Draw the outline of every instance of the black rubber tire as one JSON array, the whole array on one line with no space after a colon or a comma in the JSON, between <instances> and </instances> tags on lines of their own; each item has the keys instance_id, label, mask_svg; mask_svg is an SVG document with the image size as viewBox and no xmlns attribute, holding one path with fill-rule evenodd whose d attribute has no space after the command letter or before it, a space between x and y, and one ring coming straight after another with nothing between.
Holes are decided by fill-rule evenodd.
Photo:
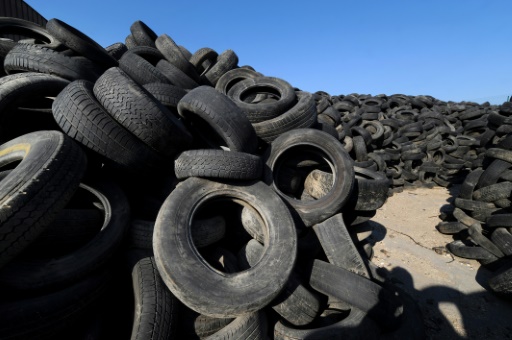
<instances>
[{"instance_id":1,"label":"black rubber tire","mask_svg":"<svg viewBox=\"0 0 512 340\"><path fill-rule=\"evenodd\" d=\"M464 230L467 230L468 228L467 226L459 222L453 221L442 221L436 225L436 229L441 233L451 235L456 234Z\"/></svg>"},{"instance_id":2,"label":"black rubber tire","mask_svg":"<svg viewBox=\"0 0 512 340\"><path fill-rule=\"evenodd\" d=\"M337 214L332 217L320 223L313 226L313 229L318 238L329 262L330 263L364 277L371 279L367 264L363 260L352 239L343 220L342 214Z\"/></svg>"},{"instance_id":3,"label":"black rubber tire","mask_svg":"<svg viewBox=\"0 0 512 340\"><path fill-rule=\"evenodd\" d=\"M139 219L132 219L127 234L125 242L126 247L140 249L149 250L151 254L153 249L152 242L155 221Z\"/></svg>"},{"instance_id":4,"label":"black rubber tire","mask_svg":"<svg viewBox=\"0 0 512 340\"><path fill-rule=\"evenodd\" d=\"M226 230L226 220L222 215L218 215L207 218L199 219L199 218L192 221L191 228L191 232L192 240L196 248L203 248L211 245L221 240L225 236Z\"/></svg>"},{"instance_id":5,"label":"black rubber tire","mask_svg":"<svg viewBox=\"0 0 512 340\"><path fill-rule=\"evenodd\" d=\"M177 106L180 100L185 96L187 92L183 88L173 85L162 83L150 83L143 85L143 87L165 106L170 110L177 115Z\"/></svg>"},{"instance_id":6,"label":"black rubber tire","mask_svg":"<svg viewBox=\"0 0 512 340\"><path fill-rule=\"evenodd\" d=\"M105 272L94 273L83 280L71 286L65 287L60 290L43 295L27 296L17 299L6 299L0 305L0 312L2 316L0 323L0 333L4 339L53 339L60 338L59 333L65 327L77 326L97 307L97 303L104 298L112 280L112 275Z\"/></svg>"},{"instance_id":7,"label":"black rubber tire","mask_svg":"<svg viewBox=\"0 0 512 340\"><path fill-rule=\"evenodd\" d=\"M55 97L69 84L68 80L55 76L39 73L29 72L25 73L10 75L0 78L0 143L4 143L21 135L41 129L42 124L38 124L33 126L25 120L27 116L21 114L15 108L44 97ZM53 121L51 115L41 113L40 116L48 117Z\"/></svg>"},{"instance_id":8,"label":"black rubber tire","mask_svg":"<svg viewBox=\"0 0 512 340\"><path fill-rule=\"evenodd\" d=\"M491 262L499 259L491 253L486 249L479 246L469 246L459 240L449 242L446 247L453 255L464 258L473 259L477 260L482 261L482 260Z\"/></svg>"},{"instance_id":9,"label":"black rubber tire","mask_svg":"<svg viewBox=\"0 0 512 340\"><path fill-rule=\"evenodd\" d=\"M0 32L2 36L8 35L17 35L18 37L31 38L35 39L49 45L55 45L59 44L56 38L51 34L42 26L32 21L19 18L4 14L0 18Z\"/></svg>"},{"instance_id":10,"label":"black rubber tire","mask_svg":"<svg viewBox=\"0 0 512 340\"><path fill-rule=\"evenodd\" d=\"M192 136L184 125L174 115L146 90L129 77L126 73L119 68L115 67L106 71L96 82L93 89L94 95L109 114L124 127L143 141L154 150L164 156L172 157L178 152L188 147L192 141Z\"/></svg>"},{"instance_id":11,"label":"black rubber tire","mask_svg":"<svg viewBox=\"0 0 512 340\"><path fill-rule=\"evenodd\" d=\"M286 112L273 119L268 120L258 123L253 124L256 134L259 138L267 143L271 143L273 141L283 133L290 130L301 128L307 128L311 127L315 124L317 116L313 98L310 93L300 91L296 93L298 102Z\"/></svg>"},{"instance_id":12,"label":"black rubber tire","mask_svg":"<svg viewBox=\"0 0 512 340\"><path fill-rule=\"evenodd\" d=\"M197 72L201 75L211 67L215 62L219 54L214 50L207 47L198 49L196 52L195 51L189 60L192 65L196 68Z\"/></svg>"},{"instance_id":13,"label":"black rubber tire","mask_svg":"<svg viewBox=\"0 0 512 340\"><path fill-rule=\"evenodd\" d=\"M348 339L379 339L381 331L377 325L365 313L358 309L352 308L349 315L341 320L328 325L316 328L294 328L279 320L274 329L274 340L325 340Z\"/></svg>"},{"instance_id":14,"label":"black rubber tire","mask_svg":"<svg viewBox=\"0 0 512 340\"><path fill-rule=\"evenodd\" d=\"M339 212L350 196L353 187L354 179L354 175L353 162L347 153L337 139L324 132L313 129L296 129L284 133L272 142L271 147L267 149L263 157L266 167L264 167L264 179L265 183L273 188L293 210L297 212L306 226L310 226L323 221ZM282 160L283 156L294 151L291 149L297 149L297 152L303 153L305 147L310 149L315 153L322 153L321 157L325 157L330 167L335 180L331 191L323 197L317 200L304 202L288 196L279 190L279 183L276 182L281 164L287 160Z\"/></svg>"},{"instance_id":15,"label":"black rubber tire","mask_svg":"<svg viewBox=\"0 0 512 340\"><path fill-rule=\"evenodd\" d=\"M236 68L238 64L238 57L233 50L228 49L224 51L216 58L214 63L202 74L201 78L204 84L215 86L220 77L227 72L232 69Z\"/></svg>"},{"instance_id":16,"label":"black rubber tire","mask_svg":"<svg viewBox=\"0 0 512 340\"><path fill-rule=\"evenodd\" d=\"M478 189L473 192L473 199L484 202L493 202L497 200L509 198L512 193L512 182L500 182L484 187Z\"/></svg>"},{"instance_id":17,"label":"black rubber tire","mask_svg":"<svg viewBox=\"0 0 512 340\"><path fill-rule=\"evenodd\" d=\"M295 262L297 250L297 236L291 215L287 211L286 206L274 192L261 182L247 182L243 186L214 182L200 178L192 177L182 182L168 197L160 210L155 226L153 245L157 267L165 283L178 299L190 308L199 313L214 317L232 317L254 312L262 308L275 298L283 288L290 274ZM266 234L266 252L256 266L248 270L233 274L225 275L214 270L202 260L196 249L190 241L190 222L194 217L194 213L206 199L210 200L215 198L235 200L239 204L251 206L257 211L265 223Z\"/></svg>"},{"instance_id":18,"label":"black rubber tire","mask_svg":"<svg viewBox=\"0 0 512 340\"><path fill-rule=\"evenodd\" d=\"M499 296L508 299L512 299L512 264L509 260L509 262L505 264L502 268L498 269L496 273L488 281L491 290Z\"/></svg>"},{"instance_id":19,"label":"black rubber tire","mask_svg":"<svg viewBox=\"0 0 512 340\"><path fill-rule=\"evenodd\" d=\"M98 154L107 161L126 172L135 173L158 171L166 164L164 159L110 116L96 98L93 92L93 83L86 81L81 80L73 82L63 89L55 99L52 108L54 118L63 131L84 146ZM172 167L170 161L167 168Z\"/></svg>"},{"instance_id":20,"label":"black rubber tire","mask_svg":"<svg viewBox=\"0 0 512 340\"><path fill-rule=\"evenodd\" d=\"M497 227L501 227L512 228L512 214L496 214L491 216L490 215L486 221L487 226L493 228Z\"/></svg>"},{"instance_id":21,"label":"black rubber tire","mask_svg":"<svg viewBox=\"0 0 512 340\"><path fill-rule=\"evenodd\" d=\"M471 199L473 196L474 189L479 181L480 177L484 171L483 169L476 169L472 171L466 176L466 177L460 187L458 197L464 199Z\"/></svg>"},{"instance_id":22,"label":"black rubber tire","mask_svg":"<svg viewBox=\"0 0 512 340\"><path fill-rule=\"evenodd\" d=\"M468 231L472 241L478 245L484 248L497 257L500 258L505 256L501 250L488 238L482 234L482 227L480 223L476 223L469 226Z\"/></svg>"},{"instance_id":23,"label":"black rubber tire","mask_svg":"<svg viewBox=\"0 0 512 340\"><path fill-rule=\"evenodd\" d=\"M237 83L229 90L228 95L234 102L245 114L251 123L257 123L273 119L277 117L292 108L296 102L296 94L292 86L287 82L279 78L271 77L257 77L253 78L247 78ZM253 94L259 94L261 93L265 94L269 93L278 98L268 103L262 102L258 103L246 102L245 99Z\"/></svg>"},{"instance_id":24,"label":"black rubber tire","mask_svg":"<svg viewBox=\"0 0 512 340\"><path fill-rule=\"evenodd\" d=\"M105 49L109 55L111 55L114 59L118 61L128 50L128 48L125 44L121 42L118 42L105 47Z\"/></svg>"},{"instance_id":25,"label":"black rubber tire","mask_svg":"<svg viewBox=\"0 0 512 340\"><path fill-rule=\"evenodd\" d=\"M22 72L35 72L49 74L71 80L83 79L87 80L94 81L101 75L101 69L96 65L87 59L81 56L71 57L65 55L43 45L19 43L14 46L7 54L4 61L4 69L7 74L12 74Z\"/></svg>"},{"instance_id":26,"label":"black rubber tire","mask_svg":"<svg viewBox=\"0 0 512 340\"><path fill-rule=\"evenodd\" d=\"M76 190L84 174L86 166L86 157L78 145L70 138L58 131L37 131L16 138L0 146L0 168L14 162L21 161L0 183L0 200L2 204L0 208L0 267L4 266L34 241L55 218L59 211L63 209Z\"/></svg>"},{"instance_id":27,"label":"black rubber tire","mask_svg":"<svg viewBox=\"0 0 512 340\"><path fill-rule=\"evenodd\" d=\"M162 73L167 79L170 83L187 90L193 89L201 85L186 74L174 65L166 60L162 59L156 65L156 69Z\"/></svg>"},{"instance_id":28,"label":"black rubber tire","mask_svg":"<svg viewBox=\"0 0 512 340\"><path fill-rule=\"evenodd\" d=\"M183 313L180 318L180 323L179 336L184 339L199 340L204 339L219 331L233 321L235 318L212 318L198 313L184 306L182 307Z\"/></svg>"},{"instance_id":29,"label":"black rubber tire","mask_svg":"<svg viewBox=\"0 0 512 340\"><path fill-rule=\"evenodd\" d=\"M468 211L478 211L491 210L496 208L494 204L491 202L486 202L479 200L468 199L464 199L457 197L454 201L454 205L459 208L462 209L467 212Z\"/></svg>"},{"instance_id":30,"label":"black rubber tire","mask_svg":"<svg viewBox=\"0 0 512 340\"><path fill-rule=\"evenodd\" d=\"M269 305L275 311L288 322L295 326L304 326L310 324L320 313L321 298L317 293L310 290L304 285L300 276L292 272L282 291ZM247 269L256 265L265 251L264 246L255 240L251 240L240 251L238 256L243 265L242 269Z\"/></svg>"},{"instance_id":31,"label":"black rubber tire","mask_svg":"<svg viewBox=\"0 0 512 340\"><path fill-rule=\"evenodd\" d=\"M255 312L244 315L238 317L220 330L204 339L207 340L267 340L267 332L268 324L266 315L263 309Z\"/></svg>"},{"instance_id":32,"label":"black rubber tire","mask_svg":"<svg viewBox=\"0 0 512 340\"><path fill-rule=\"evenodd\" d=\"M134 80L141 85L144 85L150 83L163 83L172 84L172 82L159 70L148 61L141 56L132 52L129 50L128 52L123 54L119 61L119 67L125 72Z\"/></svg>"},{"instance_id":33,"label":"black rubber tire","mask_svg":"<svg viewBox=\"0 0 512 340\"><path fill-rule=\"evenodd\" d=\"M128 202L122 189L110 181L104 180L87 185L81 183L80 187L93 195L103 207L104 213L104 220L100 232L86 244L63 256L54 258L28 258L19 261L15 260L5 266L0 273L0 282L3 286L13 290L36 290L62 287L78 281L102 267L110 260L120 246L128 228L130 209Z\"/></svg>"},{"instance_id":34,"label":"black rubber tire","mask_svg":"<svg viewBox=\"0 0 512 340\"><path fill-rule=\"evenodd\" d=\"M312 288L324 294L339 300L344 301L366 313L382 328L388 331L397 329L400 325L403 314L403 304L400 298L391 290L377 284L361 276L344 269L323 261L318 260L314 260L310 281ZM350 286L350 290L345 288Z\"/></svg>"},{"instance_id":35,"label":"black rubber tire","mask_svg":"<svg viewBox=\"0 0 512 340\"><path fill-rule=\"evenodd\" d=\"M263 170L262 160L260 156L239 152L208 149L201 150L190 150L184 151L177 156L175 160L175 173L177 178L181 180L190 177L198 177L215 178L239 180L261 179Z\"/></svg>"},{"instance_id":36,"label":"black rubber tire","mask_svg":"<svg viewBox=\"0 0 512 340\"><path fill-rule=\"evenodd\" d=\"M512 235L506 228L500 227L502 228L496 228L492 233L490 236L491 241L498 247L505 256L511 256L512 254Z\"/></svg>"},{"instance_id":37,"label":"black rubber tire","mask_svg":"<svg viewBox=\"0 0 512 340\"><path fill-rule=\"evenodd\" d=\"M388 199L388 192L391 184L388 178L381 172L371 170L355 166L354 169L355 176L354 187L350 196L347 206L359 211L373 211L382 207Z\"/></svg>"},{"instance_id":38,"label":"black rubber tire","mask_svg":"<svg viewBox=\"0 0 512 340\"><path fill-rule=\"evenodd\" d=\"M251 237L263 245L265 239L264 232L264 223L258 215L256 211L249 207L243 207L241 214L241 222L244 228Z\"/></svg>"},{"instance_id":39,"label":"black rubber tire","mask_svg":"<svg viewBox=\"0 0 512 340\"><path fill-rule=\"evenodd\" d=\"M116 66L118 65L117 61L107 53L105 49L92 39L72 26L58 19L52 18L46 24L46 28L50 34L69 48L100 65L105 69Z\"/></svg>"},{"instance_id":40,"label":"black rubber tire","mask_svg":"<svg viewBox=\"0 0 512 340\"><path fill-rule=\"evenodd\" d=\"M237 68L230 70L222 75L216 83L215 88L227 96L229 91L236 83L245 79L251 78L255 78L263 76L261 73L249 69L243 68Z\"/></svg>"},{"instance_id":41,"label":"black rubber tire","mask_svg":"<svg viewBox=\"0 0 512 340\"><path fill-rule=\"evenodd\" d=\"M200 79L195 68L188 60L183 54L180 48L168 34L162 34L156 38L155 43L158 50L160 50L168 62L172 64L196 82L199 82Z\"/></svg>"},{"instance_id":42,"label":"black rubber tire","mask_svg":"<svg viewBox=\"0 0 512 340\"><path fill-rule=\"evenodd\" d=\"M147 257L138 261L134 266L132 270L132 281L134 296L134 318L131 335L131 340L144 340L149 339L160 340L171 339L177 334L178 328L178 318L181 313L179 301L172 294L162 280L157 268L153 257Z\"/></svg>"},{"instance_id":43,"label":"black rubber tire","mask_svg":"<svg viewBox=\"0 0 512 340\"><path fill-rule=\"evenodd\" d=\"M218 149L225 143L229 150L239 152L254 153L258 145L255 131L251 124L238 107L227 97L212 87L203 85L190 91L182 98L178 104L178 112L191 127L191 130L205 140L210 147Z\"/></svg>"},{"instance_id":44,"label":"black rubber tire","mask_svg":"<svg viewBox=\"0 0 512 340\"><path fill-rule=\"evenodd\" d=\"M133 38L138 46L147 46L151 47L156 48L155 41L158 37L156 33L147 25L143 22L139 20L135 21L130 27L130 31Z\"/></svg>"}]
</instances>

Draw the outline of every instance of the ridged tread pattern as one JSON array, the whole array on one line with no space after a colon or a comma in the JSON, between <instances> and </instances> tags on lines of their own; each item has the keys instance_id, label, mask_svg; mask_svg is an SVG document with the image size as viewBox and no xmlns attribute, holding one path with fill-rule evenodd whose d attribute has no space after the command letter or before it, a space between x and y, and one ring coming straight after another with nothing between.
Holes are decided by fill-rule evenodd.
<instances>
[{"instance_id":1,"label":"ridged tread pattern","mask_svg":"<svg viewBox=\"0 0 512 340\"><path fill-rule=\"evenodd\" d=\"M153 257L146 257L137 262L132 271L132 278L135 300L135 306L134 321L131 338L133 340L158 340L171 339L175 333L177 328L177 320L179 309L179 302L172 294L162 280L158 271Z\"/></svg>"},{"instance_id":2,"label":"ridged tread pattern","mask_svg":"<svg viewBox=\"0 0 512 340\"><path fill-rule=\"evenodd\" d=\"M226 96L209 86L200 86L187 93L180 101L178 105L178 113L187 120L194 122L194 114L204 121L227 143L227 147L232 151L253 153L257 147L257 138L254 129L249 121L237 106ZM197 131L198 134L202 134L204 138L208 138L209 131Z\"/></svg>"},{"instance_id":3,"label":"ridged tread pattern","mask_svg":"<svg viewBox=\"0 0 512 340\"><path fill-rule=\"evenodd\" d=\"M246 153L220 150L210 149L201 149L199 150L190 150L182 152L175 160L175 173L178 179L182 179L190 177L202 177L232 179L257 179L262 177L262 162L261 157Z\"/></svg>"},{"instance_id":4,"label":"ridged tread pattern","mask_svg":"<svg viewBox=\"0 0 512 340\"><path fill-rule=\"evenodd\" d=\"M67 56L50 48L45 47L42 45L22 43L18 43L9 51L5 57L4 64L4 68L7 74L11 74L17 72L35 72L55 75L70 80L84 79L94 81L100 76L101 70L92 62L86 58L79 56L73 57Z\"/></svg>"},{"instance_id":5,"label":"ridged tread pattern","mask_svg":"<svg viewBox=\"0 0 512 340\"><path fill-rule=\"evenodd\" d=\"M148 92L117 66L106 71L96 82L93 89L94 95L109 114L124 127L157 152L165 156L172 156L179 150L187 149L193 138L182 122L173 116L171 112L162 105Z\"/></svg>"},{"instance_id":6,"label":"ridged tread pattern","mask_svg":"<svg viewBox=\"0 0 512 340\"><path fill-rule=\"evenodd\" d=\"M31 144L31 149L24 157L22 161L0 184L0 266L4 265L30 244L50 224L69 201L76 190L85 171L86 163L86 158L80 147L70 138L58 131L38 131L17 138L3 145L0 149L21 143ZM33 145L37 143L43 146Z\"/></svg>"},{"instance_id":7,"label":"ridged tread pattern","mask_svg":"<svg viewBox=\"0 0 512 340\"><path fill-rule=\"evenodd\" d=\"M55 120L64 132L83 145L126 170L136 172L160 168L165 161L135 136L128 131L110 116L96 99L92 90L93 84L86 81L80 80L71 83L56 97L52 107Z\"/></svg>"}]
</instances>

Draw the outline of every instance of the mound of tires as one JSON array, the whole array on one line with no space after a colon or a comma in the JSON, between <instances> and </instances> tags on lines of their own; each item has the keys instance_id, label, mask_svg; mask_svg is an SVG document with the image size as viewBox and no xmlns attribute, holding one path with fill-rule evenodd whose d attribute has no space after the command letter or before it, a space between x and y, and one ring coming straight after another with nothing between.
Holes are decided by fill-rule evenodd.
<instances>
[{"instance_id":1,"label":"mound of tires","mask_svg":"<svg viewBox=\"0 0 512 340\"><path fill-rule=\"evenodd\" d=\"M338 95L304 92L281 79L265 75L248 66L238 66L238 57L232 49L220 53L206 46L192 53L165 34L159 36L140 20L133 23L125 40L105 48L61 19L51 19L44 28L19 19L0 18L4 31L22 31L31 38L18 41L0 40L5 75L0 80L0 284L1 338L133 338L240 339L425 338L421 314L414 301L385 278L371 262L372 246L364 238L364 227L391 194L405 186L468 182L464 204L481 206L473 219L486 217L498 232L489 242L497 249L479 243L490 264L508 256L506 212L510 205L508 165L508 138L506 106L499 108L486 104L441 102L430 96ZM495 277L496 292L510 290L510 270ZM471 235L487 236L481 224L470 224ZM503 163L488 172L488 157ZM485 181L479 184L478 172Z\"/></svg>"}]
</instances>

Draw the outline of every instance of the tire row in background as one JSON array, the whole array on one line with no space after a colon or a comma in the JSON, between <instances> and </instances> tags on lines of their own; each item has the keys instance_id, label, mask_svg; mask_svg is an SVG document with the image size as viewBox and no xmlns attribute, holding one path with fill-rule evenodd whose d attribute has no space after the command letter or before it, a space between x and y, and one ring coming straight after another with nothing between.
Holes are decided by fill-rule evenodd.
<instances>
[{"instance_id":1,"label":"tire row in background","mask_svg":"<svg viewBox=\"0 0 512 340\"><path fill-rule=\"evenodd\" d=\"M46 29L14 18L2 18L4 27L33 33L33 39L0 42L6 75L0 79L0 179L0 210L1 259L0 278L2 315L10 316L0 323L0 333L5 337L96 337L168 338L172 336L187 338L289 339L341 337L425 337L421 316L414 302L390 283L370 261L372 250L363 226L385 202L392 188L431 182L446 186L483 164L486 146L505 137L506 128L484 129L496 107L471 103L445 103L428 96L331 96L323 92L309 93L293 87L282 79L266 76L247 66L239 66L234 50L219 53L208 47L192 53L165 34L159 36L141 21L134 22L125 41L103 48L86 35L58 19L49 20ZM48 177L54 179L45 188L40 185Z\"/></svg>"}]
</instances>

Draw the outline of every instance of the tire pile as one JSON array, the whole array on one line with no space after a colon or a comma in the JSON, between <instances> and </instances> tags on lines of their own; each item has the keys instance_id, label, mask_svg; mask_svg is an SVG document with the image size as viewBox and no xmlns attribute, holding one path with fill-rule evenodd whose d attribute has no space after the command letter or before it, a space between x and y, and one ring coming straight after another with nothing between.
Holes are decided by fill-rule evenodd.
<instances>
[{"instance_id":1,"label":"tire pile","mask_svg":"<svg viewBox=\"0 0 512 340\"><path fill-rule=\"evenodd\" d=\"M482 166L492 150L485 147L506 139L506 128L487 125L495 107L470 103L445 103L428 96L383 95L375 97L355 94L339 96L301 91L282 79L265 76L249 66L239 66L235 51L218 52L206 47L192 53L165 34L158 36L143 21L134 22L125 41L103 48L85 34L57 19L50 19L45 28L16 18L0 18L0 28L27 36L21 41L0 40L5 75L0 78L0 282L0 333L3 338L145 338L228 339L424 338L423 320L416 304L403 292L394 287L369 260L373 252L363 227L393 192L406 185L449 185ZM501 197L492 204L506 204Z\"/></svg>"}]
</instances>

